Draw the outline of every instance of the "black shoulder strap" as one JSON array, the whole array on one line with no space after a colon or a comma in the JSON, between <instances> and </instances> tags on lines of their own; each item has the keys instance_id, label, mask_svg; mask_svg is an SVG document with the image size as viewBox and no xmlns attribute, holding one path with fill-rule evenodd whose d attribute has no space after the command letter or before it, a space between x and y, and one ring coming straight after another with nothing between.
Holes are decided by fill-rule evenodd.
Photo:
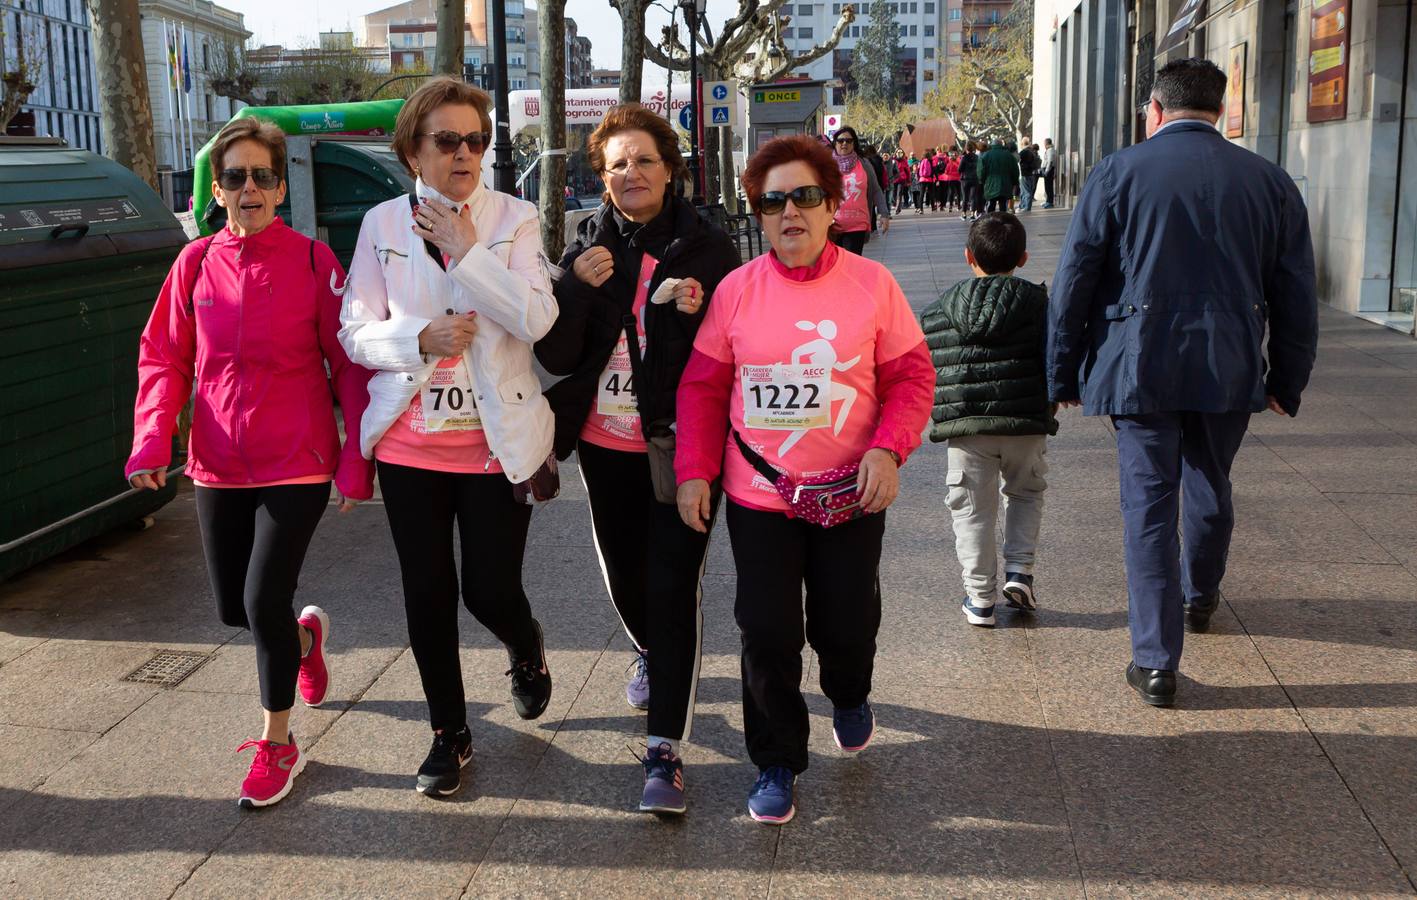
<instances>
[{"instance_id":1,"label":"black shoulder strap","mask_svg":"<svg viewBox=\"0 0 1417 900\"><path fill-rule=\"evenodd\" d=\"M311 273L316 273L315 256L315 240L310 238L309 247L309 262Z\"/></svg>"},{"instance_id":2,"label":"black shoulder strap","mask_svg":"<svg viewBox=\"0 0 1417 900\"><path fill-rule=\"evenodd\" d=\"M188 286L186 301L186 311L189 316L194 313L194 295L197 282L205 258L215 237L213 234L206 239Z\"/></svg>"},{"instance_id":3,"label":"black shoulder strap","mask_svg":"<svg viewBox=\"0 0 1417 900\"><path fill-rule=\"evenodd\" d=\"M642 374L644 365L639 344L636 316L632 313L628 313L622 316L622 329L627 339L627 352L630 359L632 375L636 386L635 394L637 405L642 390L648 388L648 382L643 379ZM648 439L648 425L641 409L641 430Z\"/></svg>"},{"instance_id":4,"label":"black shoulder strap","mask_svg":"<svg viewBox=\"0 0 1417 900\"><path fill-rule=\"evenodd\" d=\"M423 243L426 251L429 256L442 270L446 271L446 266L442 258L442 254L434 244L428 240L424 239ZM411 193L408 195L410 204L412 210L416 212L419 206L419 200L415 194Z\"/></svg>"},{"instance_id":5,"label":"black shoulder strap","mask_svg":"<svg viewBox=\"0 0 1417 900\"><path fill-rule=\"evenodd\" d=\"M775 483L782 473L773 468L763 457L751 449L741 437L737 430L733 428L732 433L740 452L746 461L766 479L771 483Z\"/></svg>"}]
</instances>

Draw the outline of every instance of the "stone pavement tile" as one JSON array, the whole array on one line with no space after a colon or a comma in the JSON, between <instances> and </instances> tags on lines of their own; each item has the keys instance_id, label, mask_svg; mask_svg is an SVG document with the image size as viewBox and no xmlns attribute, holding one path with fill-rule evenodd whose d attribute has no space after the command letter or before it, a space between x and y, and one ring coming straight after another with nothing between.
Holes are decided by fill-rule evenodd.
<instances>
[{"instance_id":1,"label":"stone pavement tile","mask_svg":"<svg viewBox=\"0 0 1417 900\"><path fill-rule=\"evenodd\" d=\"M1306 482L1290 475L1260 475L1252 473L1235 476L1233 490L1236 521L1231 553L1234 559L1283 561L1298 559L1316 562L1390 563L1395 559L1366 531Z\"/></svg>"},{"instance_id":2,"label":"stone pavement tile","mask_svg":"<svg viewBox=\"0 0 1417 900\"><path fill-rule=\"evenodd\" d=\"M1249 900L1289 900L1293 898L1312 900L1319 898L1348 898L1354 896L1350 890L1325 890L1307 887L1301 888L1285 885L1247 883L1236 885L1223 877L1211 880L1197 879L1160 878L1147 875L1091 877L1086 880L1087 896L1120 900L1220 900L1224 898L1245 898ZM1399 889L1389 891L1364 891L1365 896L1407 895L1411 892Z\"/></svg>"},{"instance_id":3,"label":"stone pavement tile","mask_svg":"<svg viewBox=\"0 0 1417 900\"><path fill-rule=\"evenodd\" d=\"M871 747L854 758L828 751L799 779L797 818L783 829L773 875L773 892L790 895L906 896L983 894L1080 896L1082 886L1039 702L1033 694L987 695L969 690L943 690L899 680L873 696L879 732ZM815 702L813 727L829 730L829 705Z\"/></svg>"},{"instance_id":4,"label":"stone pavement tile","mask_svg":"<svg viewBox=\"0 0 1417 900\"><path fill-rule=\"evenodd\" d=\"M0 668L0 719L5 724L104 733L160 690L156 686L124 682L119 680L151 657L154 648L146 645L53 639L27 652L19 663Z\"/></svg>"},{"instance_id":5,"label":"stone pavement tile","mask_svg":"<svg viewBox=\"0 0 1417 900\"><path fill-rule=\"evenodd\" d=\"M1395 558L1411 571L1417 571L1417 498L1410 494L1360 493L1331 493L1326 495L1342 513L1351 519Z\"/></svg>"},{"instance_id":6,"label":"stone pavement tile","mask_svg":"<svg viewBox=\"0 0 1417 900\"><path fill-rule=\"evenodd\" d=\"M755 772L745 758L741 735L741 710L738 697L715 688L737 677L737 657L714 653L704 658L692 741L684 746L685 780L689 811L683 818L662 820L636 810L644 775L635 758L643 744L644 715L625 706L623 695L624 674L617 658L609 655L598 664L567 718L556 727L555 739L479 867L466 896L617 895L650 891L659 895L765 896L776 836L747 819L744 802Z\"/></svg>"},{"instance_id":7,"label":"stone pavement tile","mask_svg":"<svg viewBox=\"0 0 1417 900\"><path fill-rule=\"evenodd\" d=\"M57 628L60 617L48 609L0 609L0 666L8 663L48 640Z\"/></svg>"},{"instance_id":8,"label":"stone pavement tile","mask_svg":"<svg viewBox=\"0 0 1417 900\"><path fill-rule=\"evenodd\" d=\"M1413 702L1400 707L1379 708L1303 708L1304 719L1387 845L1410 874L1417 866L1417 823L1412 814L1412 798L1417 795L1417 775L1411 761L1417 757L1417 728L1412 715Z\"/></svg>"},{"instance_id":9,"label":"stone pavement tile","mask_svg":"<svg viewBox=\"0 0 1417 900\"><path fill-rule=\"evenodd\" d=\"M61 769L74 757L99 738L99 734L0 724L0 800L9 805L37 786L53 773Z\"/></svg>"},{"instance_id":10,"label":"stone pavement tile","mask_svg":"<svg viewBox=\"0 0 1417 900\"><path fill-rule=\"evenodd\" d=\"M1099 707L1091 696L1044 697L1050 720L1060 723L1050 734L1085 879L1147 874L1188 882L1205 881L1244 891L1250 883L1360 892L1399 889L1405 880L1315 741L1290 710L1153 710L1133 698Z\"/></svg>"}]
</instances>

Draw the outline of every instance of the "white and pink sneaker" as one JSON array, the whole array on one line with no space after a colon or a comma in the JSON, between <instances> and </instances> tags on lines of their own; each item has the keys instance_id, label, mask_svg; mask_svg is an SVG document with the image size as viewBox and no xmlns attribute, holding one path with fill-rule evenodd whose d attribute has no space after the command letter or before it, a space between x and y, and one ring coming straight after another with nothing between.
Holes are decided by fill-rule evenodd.
<instances>
[{"instance_id":1,"label":"white and pink sneaker","mask_svg":"<svg viewBox=\"0 0 1417 900\"><path fill-rule=\"evenodd\" d=\"M272 805L280 801L290 792L294 779L305 768L306 758L298 747L292 734L284 745L265 740L248 740L238 748L237 753L252 747L256 747L256 754L247 776L243 782L239 804L242 808L258 808Z\"/></svg>"},{"instance_id":2,"label":"white and pink sneaker","mask_svg":"<svg viewBox=\"0 0 1417 900\"><path fill-rule=\"evenodd\" d=\"M304 608L298 620L299 624L311 632L312 642L309 652L301 659L298 677L298 689L304 703L310 707L319 707L329 695L330 677L326 652L326 645L330 628L329 616L319 607L311 605Z\"/></svg>"}]
</instances>

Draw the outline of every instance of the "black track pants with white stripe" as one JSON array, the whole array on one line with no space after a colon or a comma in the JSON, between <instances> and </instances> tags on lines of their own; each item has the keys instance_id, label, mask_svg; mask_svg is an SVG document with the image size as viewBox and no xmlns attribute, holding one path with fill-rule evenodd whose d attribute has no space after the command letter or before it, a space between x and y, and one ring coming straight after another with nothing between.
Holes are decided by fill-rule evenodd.
<instances>
[{"instance_id":1,"label":"black track pants with white stripe","mask_svg":"<svg viewBox=\"0 0 1417 900\"><path fill-rule=\"evenodd\" d=\"M701 580L710 537L684 526L675 506L655 501L646 454L605 449L581 440L577 455L589 498L596 547L611 601L633 645L648 653L650 692L648 735L685 740L690 735L702 644Z\"/></svg>"}]
</instances>

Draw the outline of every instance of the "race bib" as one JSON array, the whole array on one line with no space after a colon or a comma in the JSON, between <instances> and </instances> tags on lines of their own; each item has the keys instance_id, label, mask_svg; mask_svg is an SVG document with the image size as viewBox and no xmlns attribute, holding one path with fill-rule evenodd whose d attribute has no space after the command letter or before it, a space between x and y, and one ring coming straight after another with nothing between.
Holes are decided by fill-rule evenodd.
<instances>
[{"instance_id":1,"label":"race bib","mask_svg":"<svg viewBox=\"0 0 1417 900\"><path fill-rule=\"evenodd\" d=\"M623 337L599 378L596 405L596 412L605 416L639 416L637 405L630 358L628 352L622 349L624 342Z\"/></svg>"},{"instance_id":2,"label":"race bib","mask_svg":"<svg viewBox=\"0 0 1417 900\"><path fill-rule=\"evenodd\" d=\"M431 376L420 391L421 404L425 429L429 432L442 432L480 430L482 425L469 375L465 361L459 358L453 366L435 368Z\"/></svg>"},{"instance_id":3,"label":"race bib","mask_svg":"<svg viewBox=\"0 0 1417 900\"><path fill-rule=\"evenodd\" d=\"M775 364L766 366L741 365L740 374L744 425L749 428L775 430L799 430L825 427L830 424L831 375L829 367L809 364Z\"/></svg>"}]
</instances>

